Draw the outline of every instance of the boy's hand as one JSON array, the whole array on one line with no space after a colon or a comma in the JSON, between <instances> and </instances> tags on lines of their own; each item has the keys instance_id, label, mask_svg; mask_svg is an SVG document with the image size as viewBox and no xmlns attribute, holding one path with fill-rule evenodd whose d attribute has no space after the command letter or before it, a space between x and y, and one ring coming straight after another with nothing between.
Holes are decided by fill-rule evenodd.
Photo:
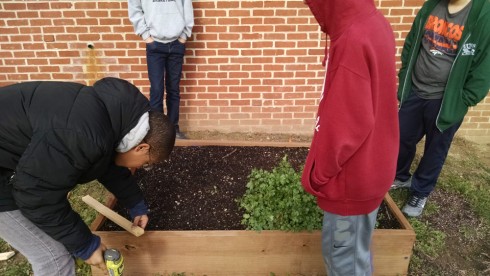
<instances>
[{"instance_id":1,"label":"boy's hand","mask_svg":"<svg viewBox=\"0 0 490 276\"><path fill-rule=\"evenodd\" d=\"M148 216L146 215L142 215L140 216L136 216L133 221L133 227L138 226L144 229L145 229L146 226L149 220Z\"/></svg>"},{"instance_id":2,"label":"boy's hand","mask_svg":"<svg viewBox=\"0 0 490 276\"><path fill-rule=\"evenodd\" d=\"M107 271L107 267L106 267L103 255L105 250L107 249L105 245L101 242L99 246L93 253L90 257L89 259L85 260L86 263L93 266L96 266L105 272Z\"/></svg>"},{"instance_id":3,"label":"boy's hand","mask_svg":"<svg viewBox=\"0 0 490 276\"><path fill-rule=\"evenodd\" d=\"M145 38L145 42L148 43L146 44L154 42L154 40L151 36L146 39Z\"/></svg>"}]
</instances>

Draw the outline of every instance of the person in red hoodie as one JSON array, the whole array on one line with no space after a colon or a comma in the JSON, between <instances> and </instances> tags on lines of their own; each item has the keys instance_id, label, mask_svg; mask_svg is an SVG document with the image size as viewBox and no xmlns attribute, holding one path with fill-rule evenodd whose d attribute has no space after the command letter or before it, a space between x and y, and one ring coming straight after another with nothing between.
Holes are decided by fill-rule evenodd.
<instances>
[{"instance_id":1,"label":"person in red hoodie","mask_svg":"<svg viewBox=\"0 0 490 276\"><path fill-rule=\"evenodd\" d=\"M324 211L322 235L322 249L328 275L372 275L370 246L378 209L385 195L390 188L395 174L399 142L399 136L396 89L395 42L391 26L375 6L373 0L305 0L321 28L330 37L330 47L326 49L327 63L327 72L319 105L314 134L302 177L302 184L305 190L317 197L318 206Z\"/></svg>"}]
</instances>

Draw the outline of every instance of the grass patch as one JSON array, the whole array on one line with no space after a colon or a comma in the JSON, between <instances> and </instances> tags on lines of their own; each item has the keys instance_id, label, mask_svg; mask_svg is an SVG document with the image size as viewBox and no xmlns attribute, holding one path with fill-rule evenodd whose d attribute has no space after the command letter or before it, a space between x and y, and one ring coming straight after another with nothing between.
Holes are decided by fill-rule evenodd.
<instances>
[{"instance_id":1,"label":"grass patch","mask_svg":"<svg viewBox=\"0 0 490 276\"><path fill-rule=\"evenodd\" d=\"M480 148L475 144L469 142L462 139L455 139L455 152L451 151L446 161L437 185L441 188L451 192L454 192L464 197L469 203L472 209L490 225L490 165L484 162L484 158L478 158L478 154L489 154L489 152L482 152Z\"/></svg>"}]
</instances>

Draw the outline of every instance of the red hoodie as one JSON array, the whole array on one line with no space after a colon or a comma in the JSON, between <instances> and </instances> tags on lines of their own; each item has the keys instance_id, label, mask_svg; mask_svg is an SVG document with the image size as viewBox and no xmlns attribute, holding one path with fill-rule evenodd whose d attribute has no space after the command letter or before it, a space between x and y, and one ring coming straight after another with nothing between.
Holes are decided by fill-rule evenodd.
<instances>
[{"instance_id":1,"label":"red hoodie","mask_svg":"<svg viewBox=\"0 0 490 276\"><path fill-rule=\"evenodd\" d=\"M372 0L308 0L307 4L322 28L330 37L330 48L325 50L328 55L327 73L321 100L319 106L314 135L302 178L302 183L306 191L317 197L320 208L331 213L342 215L358 215L370 213L379 206L395 177L399 140L396 88L395 43L392 29L381 13L377 11Z\"/></svg>"}]
</instances>

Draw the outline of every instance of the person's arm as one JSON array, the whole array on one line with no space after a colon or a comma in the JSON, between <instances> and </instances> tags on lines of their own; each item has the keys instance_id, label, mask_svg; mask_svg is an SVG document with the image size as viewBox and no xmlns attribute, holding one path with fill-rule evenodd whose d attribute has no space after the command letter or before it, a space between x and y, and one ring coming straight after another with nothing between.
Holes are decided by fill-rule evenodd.
<instances>
[{"instance_id":1,"label":"person's arm","mask_svg":"<svg viewBox=\"0 0 490 276\"><path fill-rule=\"evenodd\" d=\"M480 34L481 38L477 46L474 58L463 89L462 97L465 104L469 107L474 106L484 99L488 94L490 87L490 36L488 32L490 28L490 21L488 18L484 24L488 27L481 27L482 33Z\"/></svg>"},{"instance_id":2,"label":"person's arm","mask_svg":"<svg viewBox=\"0 0 490 276\"><path fill-rule=\"evenodd\" d=\"M330 179L338 175L347 161L352 157L365 141L371 132L374 126L374 121L373 98L369 79L358 74L343 66L339 66L335 71L330 73L335 76L329 89L324 94L322 102L319 109L314 140L315 146L315 154L313 162L314 166L306 175L303 175L303 185L308 192L318 197L323 197L322 188L328 183Z\"/></svg>"},{"instance_id":3,"label":"person's arm","mask_svg":"<svg viewBox=\"0 0 490 276\"><path fill-rule=\"evenodd\" d=\"M147 215L149 212L148 206L146 204L141 190L137 184L135 179L128 168L120 167L112 164L103 176L98 179L110 192L114 194L116 198L120 201L122 205L128 209L134 226L138 226L145 228L149 220Z\"/></svg>"},{"instance_id":4,"label":"person's arm","mask_svg":"<svg viewBox=\"0 0 490 276\"><path fill-rule=\"evenodd\" d=\"M134 29L134 30L137 35L142 37L142 39L146 41L150 36L149 29L146 23L142 6L142 4L141 0L128 0L128 13L129 19L133 25Z\"/></svg>"},{"instance_id":5,"label":"person's arm","mask_svg":"<svg viewBox=\"0 0 490 276\"><path fill-rule=\"evenodd\" d=\"M78 257L87 259L94 252L86 249L94 245L98 238L93 235L88 227L77 213L73 211L67 198L68 192L75 187L80 176L86 168L90 167L100 156L101 152L93 143L78 136L75 131L67 130L57 130L34 134L28 147L19 161L13 181L13 195L16 203L23 215L51 237L64 245L68 251ZM84 251L85 255L77 256L76 252Z\"/></svg>"},{"instance_id":6,"label":"person's arm","mask_svg":"<svg viewBox=\"0 0 490 276\"><path fill-rule=\"evenodd\" d=\"M185 26L183 31L179 38L181 42L185 43L187 39L191 36L192 32L192 29L194 25L194 15L193 11L192 0L183 0Z\"/></svg>"}]
</instances>

